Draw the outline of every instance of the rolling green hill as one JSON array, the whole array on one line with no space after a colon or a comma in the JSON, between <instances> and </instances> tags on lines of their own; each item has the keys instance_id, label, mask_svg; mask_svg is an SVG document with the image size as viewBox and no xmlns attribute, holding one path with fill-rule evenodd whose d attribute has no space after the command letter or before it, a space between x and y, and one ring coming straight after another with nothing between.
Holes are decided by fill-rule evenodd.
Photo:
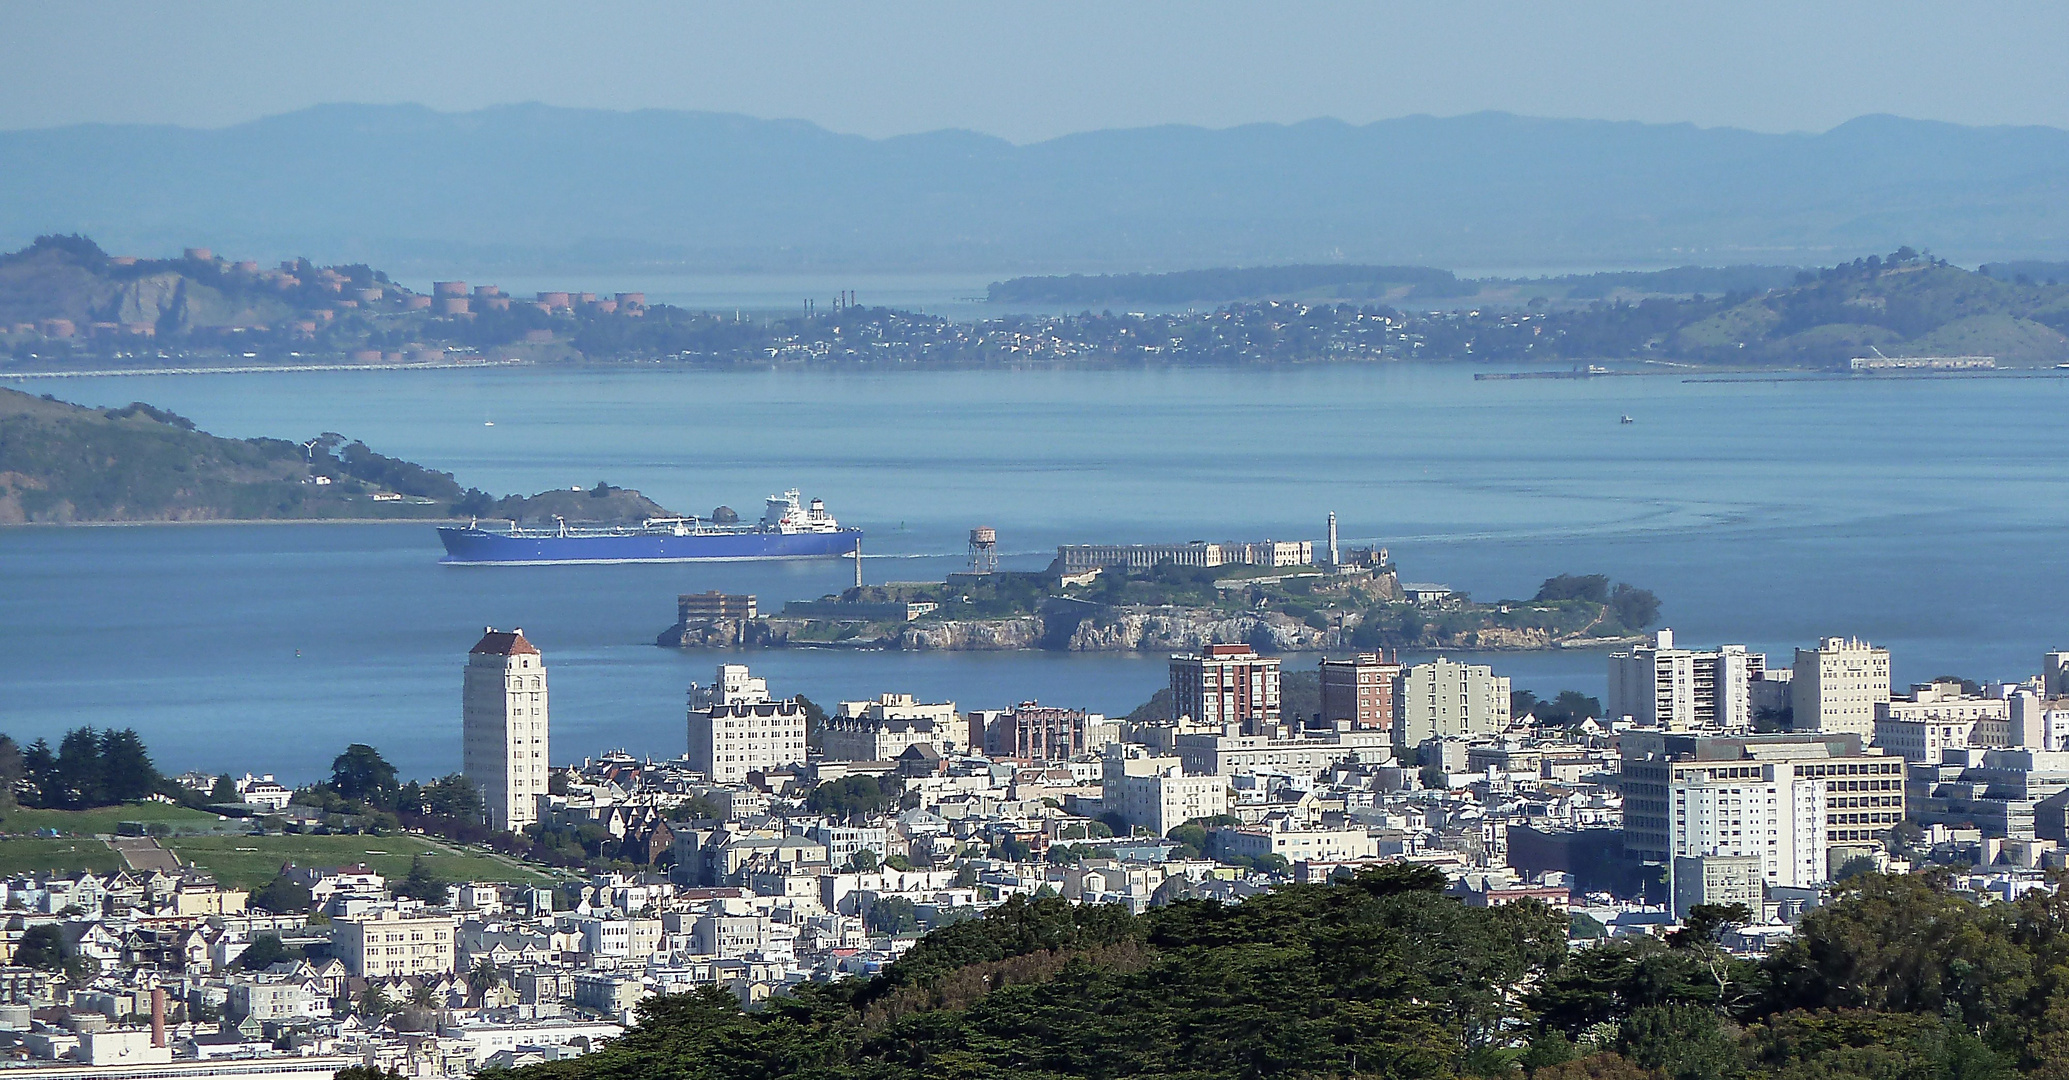
<instances>
[{"instance_id":1,"label":"rolling green hill","mask_svg":"<svg viewBox=\"0 0 2069 1080\"><path fill-rule=\"evenodd\" d=\"M0 388L0 524L335 519L439 519L473 516L530 519L557 513L574 520L623 521L669 514L636 492L601 485L583 492L553 491L528 499L514 496L498 499L478 490L463 488L451 475L387 456L333 434L304 443L275 439L230 440L201 432L183 417L139 403L119 409L93 409Z\"/></svg>"},{"instance_id":2,"label":"rolling green hill","mask_svg":"<svg viewBox=\"0 0 2069 1080\"><path fill-rule=\"evenodd\" d=\"M1698 359L1830 363L1878 350L1890 356L1989 355L2008 365L2069 361L2069 286L2008 282L1899 251L1887 260L1865 260L1810 274L1791 287L1739 300L1680 327L1671 338L1674 350Z\"/></svg>"}]
</instances>

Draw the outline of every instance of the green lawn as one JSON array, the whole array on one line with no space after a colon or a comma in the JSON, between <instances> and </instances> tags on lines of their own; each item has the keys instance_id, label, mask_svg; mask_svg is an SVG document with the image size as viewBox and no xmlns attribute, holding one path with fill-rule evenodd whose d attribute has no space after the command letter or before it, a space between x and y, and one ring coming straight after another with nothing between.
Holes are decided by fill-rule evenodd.
<instances>
[{"instance_id":1,"label":"green lawn","mask_svg":"<svg viewBox=\"0 0 2069 1080\"><path fill-rule=\"evenodd\" d=\"M171 824L177 833L160 841L186 862L206 869L224 883L255 888L272 880L284 862L324 866L364 862L394 880L407 875L415 855L425 852L432 871L448 879L540 884L549 880L544 874L482 854L466 852L444 841L412 836L303 835L245 836L254 823L151 801L82 811L16 809L0 816L0 833L17 834L21 839L0 839L0 874L37 870L120 869L120 856L92 836L116 833L120 821ZM55 828L63 838L27 838L24 834Z\"/></svg>"},{"instance_id":2,"label":"green lawn","mask_svg":"<svg viewBox=\"0 0 2069 1080\"><path fill-rule=\"evenodd\" d=\"M251 822L225 818L214 814L158 802L140 802L129 804L78 811L18 808L0 815L0 832L22 834L50 828L70 836L88 836L117 833L119 823L126 821L165 823L180 831L237 832L250 829Z\"/></svg>"},{"instance_id":3,"label":"green lawn","mask_svg":"<svg viewBox=\"0 0 2069 1080\"><path fill-rule=\"evenodd\" d=\"M224 883L255 889L274 879L283 863L291 861L304 866L332 866L363 862L394 881L408 875L414 856L424 852L431 871L449 880L471 880L542 884L549 880L544 874L478 854L464 852L442 841L415 836L290 835L286 836L222 836L176 837L162 842L184 861L208 870Z\"/></svg>"},{"instance_id":4,"label":"green lawn","mask_svg":"<svg viewBox=\"0 0 2069 1080\"><path fill-rule=\"evenodd\" d=\"M119 856L103 842L91 839L24 839L0 839L0 875L42 870L60 871L87 870L106 872L121 868L122 864Z\"/></svg>"}]
</instances>

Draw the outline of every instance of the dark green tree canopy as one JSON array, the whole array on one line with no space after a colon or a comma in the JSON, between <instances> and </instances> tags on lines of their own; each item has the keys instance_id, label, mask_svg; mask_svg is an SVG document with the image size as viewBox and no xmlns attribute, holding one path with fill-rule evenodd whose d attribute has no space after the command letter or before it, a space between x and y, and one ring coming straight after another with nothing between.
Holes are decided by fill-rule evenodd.
<instances>
[{"instance_id":1,"label":"dark green tree canopy","mask_svg":"<svg viewBox=\"0 0 2069 1080\"><path fill-rule=\"evenodd\" d=\"M379 805L392 804L392 797L399 789L396 770L370 745L354 743L333 760L331 785L338 795L351 800L362 800Z\"/></svg>"}]
</instances>

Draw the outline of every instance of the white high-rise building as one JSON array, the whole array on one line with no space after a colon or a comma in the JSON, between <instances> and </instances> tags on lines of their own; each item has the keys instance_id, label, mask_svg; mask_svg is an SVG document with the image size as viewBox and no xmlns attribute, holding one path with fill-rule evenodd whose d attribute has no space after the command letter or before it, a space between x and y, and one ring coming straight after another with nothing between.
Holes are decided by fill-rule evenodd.
<instances>
[{"instance_id":1,"label":"white high-rise building","mask_svg":"<svg viewBox=\"0 0 2069 1080\"><path fill-rule=\"evenodd\" d=\"M1749 653L1743 645L1725 645L1713 650L1677 649L1671 629L1661 629L1651 643L1610 655L1606 711L1611 718L1628 716L1640 724L1677 732L1706 728L1737 732L1749 729L1753 719L1752 684L1764 678L1765 654Z\"/></svg>"},{"instance_id":2,"label":"white high-rise building","mask_svg":"<svg viewBox=\"0 0 2069 1080\"><path fill-rule=\"evenodd\" d=\"M711 706L769 702L767 679L752 676L748 665L718 665L714 683L708 686L701 686L693 683L690 688L691 706L697 709L707 709Z\"/></svg>"},{"instance_id":3,"label":"white high-rise building","mask_svg":"<svg viewBox=\"0 0 2069 1080\"><path fill-rule=\"evenodd\" d=\"M1672 784L1673 835L1669 846L1672 857L1752 857L1760 859L1762 877L1768 885L1807 886L1826 880L1828 781L1821 778L1797 778L1789 768L1769 765L1750 777L1721 778L1708 774L1678 776Z\"/></svg>"},{"instance_id":4,"label":"white high-rise building","mask_svg":"<svg viewBox=\"0 0 2069 1080\"><path fill-rule=\"evenodd\" d=\"M1905 758L1862 746L1864 740L1854 734L1721 736L1630 730L1620 740L1624 792L1624 847L1627 854L1644 862L1669 863L1678 858L1760 858L1764 883L1773 886L1804 886L1824 881L1834 850L1869 847L1905 818Z\"/></svg>"},{"instance_id":5,"label":"white high-rise building","mask_svg":"<svg viewBox=\"0 0 2069 1080\"><path fill-rule=\"evenodd\" d=\"M547 678L542 653L517 630L502 633L490 627L470 652L463 688L463 774L483 797L486 823L496 830L519 831L538 820L538 803L548 792L549 752L549 716Z\"/></svg>"},{"instance_id":6,"label":"white high-rise building","mask_svg":"<svg viewBox=\"0 0 2069 1080\"><path fill-rule=\"evenodd\" d=\"M1873 737L1878 708L1890 702L1890 652L1856 639L1829 637L1822 640L1817 650L1796 649L1791 687L1792 730L1858 734L1864 741Z\"/></svg>"},{"instance_id":7,"label":"white high-rise building","mask_svg":"<svg viewBox=\"0 0 2069 1080\"><path fill-rule=\"evenodd\" d=\"M1130 825L1143 827L1153 835L1163 836L1177 826L1196 819L1213 817L1227 813L1227 778L1220 776L1186 776L1179 757L1155 755L1135 744L1115 743L1106 747L1102 775L1102 808L1117 814Z\"/></svg>"},{"instance_id":8,"label":"white high-rise building","mask_svg":"<svg viewBox=\"0 0 2069 1080\"><path fill-rule=\"evenodd\" d=\"M771 700L765 679L752 677L745 665L720 665L715 683L709 687L691 686L687 724L687 746L691 767L704 773L713 784L737 784L747 781L749 773L766 771L804 762L807 757L806 717L797 700Z\"/></svg>"}]
</instances>

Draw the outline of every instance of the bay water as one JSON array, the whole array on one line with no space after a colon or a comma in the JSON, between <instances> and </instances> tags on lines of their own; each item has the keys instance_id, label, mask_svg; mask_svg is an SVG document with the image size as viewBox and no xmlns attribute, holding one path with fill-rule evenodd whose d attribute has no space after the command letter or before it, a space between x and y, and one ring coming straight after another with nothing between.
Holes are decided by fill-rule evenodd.
<instances>
[{"instance_id":1,"label":"bay water","mask_svg":"<svg viewBox=\"0 0 2069 1080\"><path fill-rule=\"evenodd\" d=\"M1528 596L1552 574L1598 572L1654 590L1684 643L1744 642L1780 664L1824 634L1858 635L1891 648L1898 683L1951 673L1977 678L2024 677L2046 649L2069 645L2059 555L2069 518L2069 476L2045 420L2069 397L2069 380L2003 377L1712 382L1669 376L1475 382L1463 367L1408 364L1257 369L948 371L686 370L660 365L22 380L8 384L98 406L151 401L226 436L344 434L497 493L612 482L701 515L722 502L753 518L764 495L797 486L864 530L870 580L934 580L960 566L969 528L994 525L1010 568L1045 566L1059 542L1321 538L1326 513L1336 511L1345 543L1389 546L1406 580L1443 582L1484 599ZM852 579L848 563L497 568L444 566L430 525L196 525L0 529L0 729L25 742L83 724L137 727L165 767L271 771L292 782L318 777L347 742L372 742L411 777L459 767L459 687L465 652L485 625L520 626L544 649L553 681L554 758L562 762L616 748L664 757L683 752L684 689L721 661L745 659L777 689L828 703L896 690L979 709L1031 699L1124 713L1165 682L1162 656L855 652L824 649L717 654L654 647L679 591L755 592L765 610L839 589ZM1606 679L1600 651L1479 656L1542 697L1568 687L1599 695Z\"/></svg>"}]
</instances>

